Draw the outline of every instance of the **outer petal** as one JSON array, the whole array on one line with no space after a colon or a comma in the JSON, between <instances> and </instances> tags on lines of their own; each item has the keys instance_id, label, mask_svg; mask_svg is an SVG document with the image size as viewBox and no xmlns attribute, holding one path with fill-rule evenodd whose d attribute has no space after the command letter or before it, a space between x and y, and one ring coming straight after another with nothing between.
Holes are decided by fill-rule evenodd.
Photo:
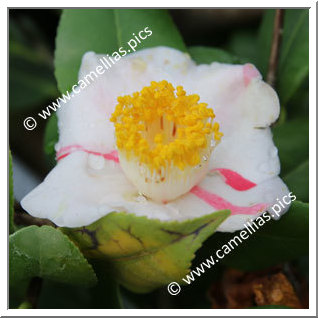
<instances>
[{"instance_id":1,"label":"outer petal","mask_svg":"<svg viewBox=\"0 0 318 318\"><path fill-rule=\"evenodd\" d=\"M273 143L269 127L279 116L279 101L276 92L267 84L261 80L261 76L254 66L250 64L242 65L230 65L213 63L209 65L201 65L194 69L191 82L187 83L188 88L198 93L203 101L207 102L214 109L217 121L219 121L221 130L224 134L222 141L218 146L213 154L211 162L211 168L228 168L238 172L255 182L260 182L279 174L280 168L276 147Z\"/></svg>"},{"instance_id":2,"label":"outer petal","mask_svg":"<svg viewBox=\"0 0 318 318\"><path fill-rule=\"evenodd\" d=\"M88 225L105 215L113 211L125 211L135 213L136 215L165 220L182 220L196 216L206 215L205 210L200 213L195 213L193 209L189 209L183 214L175 204L159 204L140 196L136 188L127 180L118 163L111 160L106 160L101 156L86 153L82 151L77 151L64 158L58 164L48 175L43 182L24 198L21 203L24 209L30 212L33 216L50 219L59 226L72 227L76 227Z\"/></svg>"},{"instance_id":3,"label":"outer petal","mask_svg":"<svg viewBox=\"0 0 318 318\"><path fill-rule=\"evenodd\" d=\"M242 228L244 222L257 216L278 199L289 192L280 179L276 177L269 180L244 192L238 192L225 183L222 177L217 173L212 173L203 180L200 185L196 187L189 193L172 202L165 204L158 204L139 195L137 190L126 178L121 169L119 164L111 160L105 160L103 157L78 151L61 160L41 184L22 200L22 206L34 216L49 219L59 226L74 227L88 225L105 215L113 211L126 211L141 216L163 220L183 220L202 216L212 212L232 207L232 215L220 226L219 231L232 231ZM212 193L210 200L207 193Z\"/></svg>"},{"instance_id":4,"label":"outer petal","mask_svg":"<svg viewBox=\"0 0 318 318\"><path fill-rule=\"evenodd\" d=\"M33 215L37 217L50 219L56 224L60 226L73 227L85 225L89 224L110 212L115 210L111 204L112 202L125 201L121 194L130 190L131 192L135 190L126 180L124 175L120 172L120 167L111 161L105 161L103 157L88 154L84 152L78 151L64 158L58 164L48 175L43 182L23 199L21 203L24 209L28 211Z\"/></svg>"},{"instance_id":5,"label":"outer petal","mask_svg":"<svg viewBox=\"0 0 318 318\"><path fill-rule=\"evenodd\" d=\"M208 210L208 206L215 209L221 209L225 207L231 210L231 216L224 221L218 229L220 231L231 232L244 228L244 223L257 217L265 211L268 211L274 219L277 219L288 210L290 204L280 205L276 215L271 207L284 197L288 198L288 189L279 177L274 177L254 186L254 187L244 191L238 191L225 183L223 178L220 174L214 173L209 175L196 187L191 192L203 201L205 205L204 210Z\"/></svg>"},{"instance_id":6,"label":"outer petal","mask_svg":"<svg viewBox=\"0 0 318 318\"><path fill-rule=\"evenodd\" d=\"M278 151L273 142L270 128L263 128L261 129L249 127L242 127L242 128L223 136L221 143L217 146L210 162L211 169L220 168L225 168L233 170L239 173L256 184L278 175L280 171L280 164L278 156Z\"/></svg>"},{"instance_id":7,"label":"outer petal","mask_svg":"<svg viewBox=\"0 0 318 318\"><path fill-rule=\"evenodd\" d=\"M90 224L96 220L112 211L126 211L162 220L182 220L207 214L220 209L231 208L233 215L222 224L219 230L232 231L242 228L245 220L256 216L288 191L286 187L278 177L279 163L276 149L272 141L269 125L278 117L279 106L276 94L269 86L261 81L259 73L251 65L243 66L219 64L196 66L187 55L173 49L160 48L148 49L126 56L58 110L60 139L56 147L58 157L63 158L46 178L44 182L23 199L22 205L32 215L50 219L58 225L68 227L76 227ZM224 135L223 139L212 156L211 168L214 173L189 193L174 201L167 204L158 204L138 195L137 190L127 180L120 168L113 153L114 145L113 126L108 120L116 104L117 96L128 94L141 89L153 80L159 81L165 79L175 85L183 85L188 93L198 93L201 97L201 101L209 103L214 109ZM253 184L251 188L241 191L228 184L225 178L214 172L217 167L234 174L241 174L247 184ZM102 57L88 52L83 58L79 78L82 79L99 65Z\"/></svg>"},{"instance_id":8,"label":"outer petal","mask_svg":"<svg viewBox=\"0 0 318 318\"><path fill-rule=\"evenodd\" d=\"M77 151L64 158L58 164L48 175L43 182L23 199L21 203L24 209L28 211L33 215L37 217L50 219L59 226L72 227L76 227L88 225L105 215L113 211L125 211L132 212L140 216L146 216L163 220L186 219L190 217L204 215L204 211L197 214L192 210L187 210L185 214L181 211L173 204L162 205L146 199L138 193L137 189L127 180L121 169L119 164L111 160L106 160L101 156L86 153L81 151Z\"/></svg>"}]
</instances>

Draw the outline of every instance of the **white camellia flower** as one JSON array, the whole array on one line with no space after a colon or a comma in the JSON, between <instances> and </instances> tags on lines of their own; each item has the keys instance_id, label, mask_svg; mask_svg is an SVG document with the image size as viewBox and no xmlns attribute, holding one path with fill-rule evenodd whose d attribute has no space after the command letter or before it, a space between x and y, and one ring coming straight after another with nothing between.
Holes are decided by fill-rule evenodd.
<instances>
[{"instance_id":1,"label":"white camellia flower","mask_svg":"<svg viewBox=\"0 0 318 318\"><path fill-rule=\"evenodd\" d=\"M279 116L279 102L276 92L261 79L261 75L252 64L236 65L214 63L207 65L196 65L187 54L171 48L159 47L142 50L124 57L58 110L59 141L56 145L58 163L41 184L25 197L21 203L24 209L34 216L49 219L59 226L76 227L88 225L113 211L126 211L140 216L167 221L190 219L224 209L231 209L231 215L219 226L218 231L234 231L243 228L245 222L258 216L289 191L278 175L280 167L277 149L273 142L270 126ZM84 55L78 78L83 78L101 64L100 59L104 56L89 52ZM286 212L287 206L280 213Z\"/></svg>"}]
</instances>

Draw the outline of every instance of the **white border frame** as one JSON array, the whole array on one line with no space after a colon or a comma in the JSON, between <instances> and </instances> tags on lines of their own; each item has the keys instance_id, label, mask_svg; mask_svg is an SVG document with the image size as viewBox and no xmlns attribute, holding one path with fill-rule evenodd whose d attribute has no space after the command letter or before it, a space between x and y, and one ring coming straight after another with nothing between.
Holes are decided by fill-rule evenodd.
<instances>
[{"instance_id":1,"label":"white border frame","mask_svg":"<svg viewBox=\"0 0 318 318\"><path fill-rule=\"evenodd\" d=\"M257 1L257 8L285 7L283 8L310 7L309 30L309 37L310 41L309 48L310 55L309 90L309 107L310 111L309 118L310 127L309 132L310 148L309 152L310 164L310 192L310 247L309 262L310 266L309 275L310 279L309 290L309 309L254 309L227 310L223 309L181 309L177 310L167 309L74 309L7 309L7 302L8 296L7 283L8 262L1 262L1 269L2 283L0 291L0 314L8 316L108 316L195 316L310 316L316 316L316 41L316 1L266 0L268 1ZM0 134L2 149L7 149L8 143L8 115L4 104L8 105L8 78L3 79L8 73L8 8L25 8L25 4L29 4L27 8L38 7L44 8L75 7L80 3L78 1L64 0L49 1L45 3L39 0L30 0L26 2L19 0L5 1L5 6L1 5L1 22L2 47L0 54L1 67L2 75L1 96L7 96L0 110L1 114ZM212 6L216 8L224 8L229 7L242 8L255 7L255 1L243 0L239 2L241 7L237 7L238 2L225 0L209 2L199 0L182 4L192 8L194 3L196 8L208 8ZM158 3L135 0L133 4L137 7L145 7L178 8L178 1L162 0ZM7 205L2 212L3 218L1 236L1 255L7 255L8 250L7 245L8 240L7 233L7 217L5 211L9 211ZM1 202L7 202L7 181L3 176L1 189ZM114 1L109 3L110 7L132 7L128 1ZM98 0L91 0L87 3L92 7L104 7L107 2ZM7 155L3 154L0 158L4 176L7 172Z\"/></svg>"}]
</instances>

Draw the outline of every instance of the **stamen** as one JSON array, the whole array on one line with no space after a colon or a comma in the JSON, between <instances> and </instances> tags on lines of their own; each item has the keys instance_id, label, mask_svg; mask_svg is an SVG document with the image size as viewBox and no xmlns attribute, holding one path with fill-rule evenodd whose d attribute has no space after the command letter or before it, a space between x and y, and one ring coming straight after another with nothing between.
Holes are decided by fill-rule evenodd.
<instances>
[{"instance_id":1,"label":"stamen","mask_svg":"<svg viewBox=\"0 0 318 318\"><path fill-rule=\"evenodd\" d=\"M118 103L110 121L115 122L115 134L121 164L129 179L137 186L140 191L156 200L167 201L171 199L171 195L167 193L167 189L173 186L177 186L181 182L185 183L184 187L190 189L196 184L192 184L203 173L198 173L196 167L205 167L213 149L221 139L222 134L219 130L219 124L213 121L215 116L212 109L207 107L207 103L199 103L199 95L187 95L182 86L174 87L166 81L151 82L151 85L132 95L118 97ZM182 194L183 191L173 191L173 198ZM159 184L165 184L166 190L160 188ZM142 181L146 186L141 186ZM141 169L145 173L140 173Z\"/></svg>"}]
</instances>

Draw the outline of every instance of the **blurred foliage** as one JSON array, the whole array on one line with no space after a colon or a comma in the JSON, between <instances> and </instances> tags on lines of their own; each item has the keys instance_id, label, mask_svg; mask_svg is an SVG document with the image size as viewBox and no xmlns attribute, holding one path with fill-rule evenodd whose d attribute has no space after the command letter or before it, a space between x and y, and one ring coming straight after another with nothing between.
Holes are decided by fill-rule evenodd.
<instances>
[{"instance_id":1,"label":"blurred foliage","mask_svg":"<svg viewBox=\"0 0 318 318\"><path fill-rule=\"evenodd\" d=\"M275 144L279 151L279 155L281 163L281 175L284 176L305 161L308 160L309 154L309 124L308 119L299 118L301 119L293 119L286 122L273 128L273 135Z\"/></svg>"},{"instance_id":2,"label":"blurred foliage","mask_svg":"<svg viewBox=\"0 0 318 318\"><path fill-rule=\"evenodd\" d=\"M69 238L56 229L45 226L39 227L29 226L14 232L11 158L9 158L10 204L9 212L10 236L10 307L29 308L30 304L23 299L31 277L43 277L43 284L38 304L38 308L123 308L162 308L209 308L210 304L206 296L209 286L221 276L224 269L233 267L250 271L292 261L297 264L303 275L308 277L309 171L308 104L308 56L309 52L308 29L308 10L284 10L284 20L277 74L276 88L282 105L281 117L273 128L274 141L278 149L281 162L281 176L291 190L297 197L289 212L278 221L271 221L219 263L189 286L184 286L178 296L171 297L164 287L146 295L140 295L119 287L112 277L103 271L100 263L92 263L95 271ZM274 10L264 10L263 18L258 29L254 27L234 27L224 43L217 47L191 46L186 48L179 32L166 10L92 10L66 9L62 14L56 38L55 73L60 92L64 91L76 82L81 59L84 52L92 50L98 53L110 53L124 45L132 33L148 26L155 34L137 48L165 45L187 51L198 64L217 62L224 63L254 63L266 79L273 32ZM10 87L10 112L23 113L42 108L58 96L53 70L53 55L46 34L28 14L21 14L19 18L10 17L9 45ZM237 233L217 233L203 243L192 263L194 268ZM54 146L58 139L57 120L55 114L47 122L44 140L49 167L55 166ZM94 270L98 278L98 283L92 287L74 287L68 283L90 285L96 280ZM173 258L181 251L171 251ZM257 308L277 308L276 305ZM222 29L218 34L218 38L222 37ZM123 266L122 273L127 270ZM188 44L192 39L186 39ZM71 236L74 241L74 232Z\"/></svg>"},{"instance_id":3,"label":"blurred foliage","mask_svg":"<svg viewBox=\"0 0 318 318\"><path fill-rule=\"evenodd\" d=\"M55 150L54 146L58 141L59 134L58 133L58 129L57 116L58 115L54 114L47 120L44 137L44 151L46 155L46 159L49 166L52 168L55 166L56 162L55 154Z\"/></svg>"},{"instance_id":4,"label":"blurred foliage","mask_svg":"<svg viewBox=\"0 0 318 318\"><path fill-rule=\"evenodd\" d=\"M285 10L282 34L282 41L280 49L280 53L277 76L277 88L283 107L295 93L308 75L309 69L309 10L299 9L292 9L290 10ZM264 16L263 22L261 26L258 41L258 49L259 55L257 65L265 76L268 70L268 67L273 29L275 10L268 10Z\"/></svg>"},{"instance_id":5,"label":"blurred foliage","mask_svg":"<svg viewBox=\"0 0 318 318\"><path fill-rule=\"evenodd\" d=\"M9 215L8 219L9 223L9 233L11 234L13 233L15 229L14 220L14 203L13 184L13 176L12 161L12 157L10 149L9 151L9 193Z\"/></svg>"},{"instance_id":6,"label":"blurred foliage","mask_svg":"<svg viewBox=\"0 0 318 318\"><path fill-rule=\"evenodd\" d=\"M307 159L296 167L296 168L283 177L283 179L286 183L289 188L289 189L293 189L293 193L297 196L298 200L304 201L305 202L309 202L309 160Z\"/></svg>"},{"instance_id":7,"label":"blurred foliage","mask_svg":"<svg viewBox=\"0 0 318 318\"><path fill-rule=\"evenodd\" d=\"M243 61L242 63L248 62L250 63L257 64L257 51L258 53L257 46L256 47L255 43L257 40L257 32L254 30L239 30L232 34L232 35L229 40L227 47L229 51L240 57Z\"/></svg>"},{"instance_id":8,"label":"blurred foliage","mask_svg":"<svg viewBox=\"0 0 318 318\"><path fill-rule=\"evenodd\" d=\"M210 61L222 63L238 64L242 63L242 60L224 50L216 48L195 46L197 47L189 47L188 50L193 60L198 64L209 64L212 62Z\"/></svg>"},{"instance_id":9,"label":"blurred foliage","mask_svg":"<svg viewBox=\"0 0 318 318\"><path fill-rule=\"evenodd\" d=\"M58 96L58 92L56 87L56 83L53 74L53 69L52 56L45 40L45 36L41 33L41 29L36 25L34 21L27 16L22 16L18 21L14 19L9 19L9 53L10 57L9 64L9 89L10 111L21 112L29 111L43 105L47 100Z\"/></svg>"}]
</instances>

